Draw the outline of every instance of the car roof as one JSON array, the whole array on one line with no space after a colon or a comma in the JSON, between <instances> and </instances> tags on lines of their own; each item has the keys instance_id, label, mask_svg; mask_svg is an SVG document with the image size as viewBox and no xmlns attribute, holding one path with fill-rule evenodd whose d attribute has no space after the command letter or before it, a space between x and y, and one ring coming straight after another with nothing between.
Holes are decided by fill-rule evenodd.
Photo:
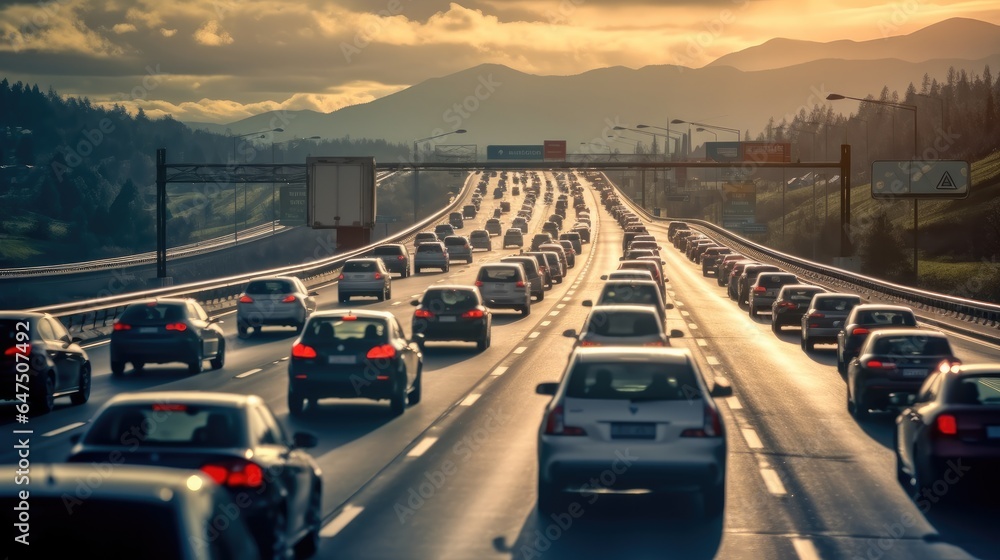
<instances>
[{"instance_id":1,"label":"car roof","mask_svg":"<svg viewBox=\"0 0 1000 560\"><path fill-rule=\"evenodd\" d=\"M424 241L426 242L421 242L417 244L417 247L425 245L443 246L443 242L441 241Z\"/></svg>"},{"instance_id":2,"label":"car roof","mask_svg":"<svg viewBox=\"0 0 1000 560\"><path fill-rule=\"evenodd\" d=\"M310 318L333 318L351 315L361 318L370 318L393 319L396 317L390 312L384 311L339 308L334 310L317 311L310 315Z\"/></svg>"},{"instance_id":3,"label":"car roof","mask_svg":"<svg viewBox=\"0 0 1000 560\"><path fill-rule=\"evenodd\" d=\"M643 286L651 286L659 290L659 286L656 281L650 280L627 280L623 282L617 282L616 285ZM607 287L607 281L603 287Z\"/></svg>"},{"instance_id":4,"label":"car roof","mask_svg":"<svg viewBox=\"0 0 1000 560\"><path fill-rule=\"evenodd\" d=\"M925 328L914 328L883 328L872 330L869 335L869 340L873 340L877 338L896 336L921 336L943 338L947 339L947 336L941 331Z\"/></svg>"},{"instance_id":5,"label":"car roof","mask_svg":"<svg viewBox=\"0 0 1000 560\"><path fill-rule=\"evenodd\" d=\"M210 404L222 406L241 407L251 403L264 402L261 398L252 394L243 394L223 392L193 391L151 391L149 392L131 392L118 394L109 399L107 406L125 404L189 403Z\"/></svg>"},{"instance_id":6,"label":"car roof","mask_svg":"<svg viewBox=\"0 0 1000 560\"><path fill-rule=\"evenodd\" d=\"M597 312L613 313L616 312L640 313L647 314L659 317L657 310L652 306L646 305L624 304L602 304L593 306L590 313L591 315Z\"/></svg>"},{"instance_id":7,"label":"car roof","mask_svg":"<svg viewBox=\"0 0 1000 560\"><path fill-rule=\"evenodd\" d=\"M912 308L905 306L886 304L871 303L867 304L861 304L852 308L852 311L858 312L863 311L891 311L908 312L913 313Z\"/></svg>"},{"instance_id":8,"label":"car roof","mask_svg":"<svg viewBox=\"0 0 1000 560\"><path fill-rule=\"evenodd\" d=\"M694 363L689 350L684 348L642 347L638 348L632 347L576 347L573 352L573 356L582 363L606 361L610 359L621 358L631 361L652 362L676 364Z\"/></svg>"},{"instance_id":9,"label":"car roof","mask_svg":"<svg viewBox=\"0 0 1000 560\"><path fill-rule=\"evenodd\" d=\"M446 290L457 290L474 291L478 291L477 287L473 285L455 284L435 284L426 288L425 293L429 291Z\"/></svg>"}]
</instances>

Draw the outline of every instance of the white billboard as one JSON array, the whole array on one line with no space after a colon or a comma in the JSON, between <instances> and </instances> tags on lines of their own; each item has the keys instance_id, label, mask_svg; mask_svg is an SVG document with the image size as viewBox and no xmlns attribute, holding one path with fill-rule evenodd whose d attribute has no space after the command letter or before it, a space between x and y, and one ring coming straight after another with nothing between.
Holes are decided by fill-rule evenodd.
<instances>
[{"instance_id":1,"label":"white billboard","mask_svg":"<svg viewBox=\"0 0 1000 560\"><path fill-rule=\"evenodd\" d=\"M316 229L325 229L341 227L373 227L376 211L375 180L375 161L373 157L308 157L307 162L307 224Z\"/></svg>"}]
</instances>

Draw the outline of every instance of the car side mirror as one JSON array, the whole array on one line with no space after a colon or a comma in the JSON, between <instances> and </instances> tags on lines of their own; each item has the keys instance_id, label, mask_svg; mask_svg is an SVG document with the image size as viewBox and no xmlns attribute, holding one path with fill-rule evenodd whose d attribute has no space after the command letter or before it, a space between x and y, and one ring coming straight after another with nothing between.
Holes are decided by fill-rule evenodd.
<instances>
[{"instance_id":1,"label":"car side mirror","mask_svg":"<svg viewBox=\"0 0 1000 560\"><path fill-rule=\"evenodd\" d=\"M316 447L318 444L318 439L314 434L303 432L296 432L293 436L293 447L301 449L307 449Z\"/></svg>"},{"instance_id":2,"label":"car side mirror","mask_svg":"<svg viewBox=\"0 0 1000 560\"><path fill-rule=\"evenodd\" d=\"M571 328L566 330L562 333L564 337L572 338L576 338L578 335L576 331L574 331L576 330Z\"/></svg>"},{"instance_id":3,"label":"car side mirror","mask_svg":"<svg viewBox=\"0 0 1000 560\"><path fill-rule=\"evenodd\" d=\"M730 382L724 378L716 377L711 392L711 397L727 397L732 396L733 392Z\"/></svg>"},{"instance_id":4,"label":"car side mirror","mask_svg":"<svg viewBox=\"0 0 1000 560\"><path fill-rule=\"evenodd\" d=\"M554 382L546 382L542 383L539 383L536 388L536 394L554 396L558 389L560 383Z\"/></svg>"},{"instance_id":5,"label":"car side mirror","mask_svg":"<svg viewBox=\"0 0 1000 560\"><path fill-rule=\"evenodd\" d=\"M666 310L670 310L674 309L675 306L674 305L670 303L666 303L664 306L664 307Z\"/></svg>"},{"instance_id":6,"label":"car side mirror","mask_svg":"<svg viewBox=\"0 0 1000 560\"><path fill-rule=\"evenodd\" d=\"M414 299L410 301L410 305L413 306L419 306L419 300L415 299Z\"/></svg>"},{"instance_id":7,"label":"car side mirror","mask_svg":"<svg viewBox=\"0 0 1000 560\"><path fill-rule=\"evenodd\" d=\"M592 307L593 305L593 301L588 299L583 301L582 304L585 307Z\"/></svg>"},{"instance_id":8,"label":"car side mirror","mask_svg":"<svg viewBox=\"0 0 1000 560\"><path fill-rule=\"evenodd\" d=\"M606 281L608 279L608 275L603 275L599 277L602 281Z\"/></svg>"},{"instance_id":9,"label":"car side mirror","mask_svg":"<svg viewBox=\"0 0 1000 560\"><path fill-rule=\"evenodd\" d=\"M683 338L684 336L684 332L678 329L672 329L669 333L669 337L672 338Z\"/></svg>"}]
</instances>

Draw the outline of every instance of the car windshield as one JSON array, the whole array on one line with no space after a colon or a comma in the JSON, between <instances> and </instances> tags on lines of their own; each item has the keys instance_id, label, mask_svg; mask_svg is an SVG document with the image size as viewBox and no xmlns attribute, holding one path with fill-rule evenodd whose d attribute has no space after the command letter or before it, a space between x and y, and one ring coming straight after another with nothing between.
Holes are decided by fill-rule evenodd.
<instances>
[{"instance_id":1,"label":"car windshield","mask_svg":"<svg viewBox=\"0 0 1000 560\"><path fill-rule=\"evenodd\" d=\"M657 305L659 301L657 290L655 286L630 284L606 286L600 298L600 304L634 304Z\"/></svg>"},{"instance_id":2,"label":"car windshield","mask_svg":"<svg viewBox=\"0 0 1000 560\"><path fill-rule=\"evenodd\" d=\"M122 314L120 320L124 323L146 322L153 323L160 323L182 321L185 319L186 311L186 306L182 303L144 303L130 305Z\"/></svg>"},{"instance_id":3,"label":"car windshield","mask_svg":"<svg viewBox=\"0 0 1000 560\"><path fill-rule=\"evenodd\" d=\"M859 298L839 297L824 297L822 298L816 298L815 307L818 311L833 311L844 312L849 311L854 306L860 303Z\"/></svg>"},{"instance_id":4,"label":"car windshield","mask_svg":"<svg viewBox=\"0 0 1000 560\"><path fill-rule=\"evenodd\" d=\"M270 295L289 294L295 292L291 282L284 280L260 280L250 282L245 293L259 295Z\"/></svg>"},{"instance_id":5,"label":"car windshield","mask_svg":"<svg viewBox=\"0 0 1000 560\"><path fill-rule=\"evenodd\" d=\"M302 337L302 343L306 345L333 345L338 343L363 341L367 343L376 344L386 343L388 338L385 320L379 318L361 317L351 315L335 317L315 317L306 325Z\"/></svg>"},{"instance_id":6,"label":"car windshield","mask_svg":"<svg viewBox=\"0 0 1000 560\"><path fill-rule=\"evenodd\" d=\"M963 377L951 392L948 401L951 404L974 405L1000 405L1000 375L994 375L969 376Z\"/></svg>"},{"instance_id":7,"label":"car windshield","mask_svg":"<svg viewBox=\"0 0 1000 560\"><path fill-rule=\"evenodd\" d=\"M114 405L106 409L96 420L84 439L85 444L108 446L185 447L230 448L241 447L245 445L243 416L240 409L229 406L159 402L151 403Z\"/></svg>"},{"instance_id":8,"label":"car windshield","mask_svg":"<svg viewBox=\"0 0 1000 560\"><path fill-rule=\"evenodd\" d=\"M879 355L900 356L928 356L951 355L951 350L947 339L938 336L917 335L888 336L878 338L872 352Z\"/></svg>"},{"instance_id":9,"label":"car windshield","mask_svg":"<svg viewBox=\"0 0 1000 560\"><path fill-rule=\"evenodd\" d=\"M342 272L357 273L365 273L363 272L372 273L378 271L378 267L375 261L349 261L343 265Z\"/></svg>"},{"instance_id":10,"label":"car windshield","mask_svg":"<svg viewBox=\"0 0 1000 560\"><path fill-rule=\"evenodd\" d=\"M595 309L588 318L585 328L585 332L601 336L614 337L655 336L662 333L658 317L654 314L643 312L612 310L608 311Z\"/></svg>"},{"instance_id":11,"label":"car windshield","mask_svg":"<svg viewBox=\"0 0 1000 560\"><path fill-rule=\"evenodd\" d=\"M586 399L643 400L687 400L701 397L701 390L694 376L694 372L688 364L671 364L625 361L613 362L579 363L571 370L566 393L566 397Z\"/></svg>"},{"instance_id":12,"label":"car windshield","mask_svg":"<svg viewBox=\"0 0 1000 560\"><path fill-rule=\"evenodd\" d=\"M462 311L474 308L480 303L475 293L469 290L449 289L437 289L426 292L420 302L423 307L432 311L440 311L444 310L453 311Z\"/></svg>"}]
</instances>

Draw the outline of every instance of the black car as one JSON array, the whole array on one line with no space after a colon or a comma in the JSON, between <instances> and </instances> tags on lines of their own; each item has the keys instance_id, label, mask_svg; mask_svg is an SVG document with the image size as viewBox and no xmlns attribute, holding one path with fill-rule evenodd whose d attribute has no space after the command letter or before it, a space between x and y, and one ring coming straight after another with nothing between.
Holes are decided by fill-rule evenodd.
<instances>
[{"instance_id":1,"label":"black car","mask_svg":"<svg viewBox=\"0 0 1000 560\"><path fill-rule=\"evenodd\" d=\"M89 398L91 387L91 363L85 350L79 346L80 339L71 336L60 321L47 314L27 312L0 312L0 345L3 351L0 373L3 383L0 393L0 400L18 402L17 409L19 413L43 414L53 410L55 397L69 396L73 404L84 404Z\"/></svg>"},{"instance_id":2,"label":"black car","mask_svg":"<svg viewBox=\"0 0 1000 560\"><path fill-rule=\"evenodd\" d=\"M721 261L724 256L732 253L731 248L720 246L706 249L704 253L701 257L702 272L703 276L707 276L711 273L715 273L718 262Z\"/></svg>"},{"instance_id":3,"label":"black car","mask_svg":"<svg viewBox=\"0 0 1000 560\"><path fill-rule=\"evenodd\" d=\"M737 285L737 303L741 306L745 303L749 303L749 293L758 276L764 272L782 272L780 268L774 265L761 264L747 265L743 270L739 278Z\"/></svg>"},{"instance_id":4,"label":"black car","mask_svg":"<svg viewBox=\"0 0 1000 560\"><path fill-rule=\"evenodd\" d=\"M530 251L538 251L540 246L544 244L553 243L554 236L549 233L538 233L533 236L530 245Z\"/></svg>"},{"instance_id":5,"label":"black car","mask_svg":"<svg viewBox=\"0 0 1000 560\"><path fill-rule=\"evenodd\" d=\"M453 228L458 229L463 229L464 225L464 220L462 212L451 212L449 216L449 223Z\"/></svg>"},{"instance_id":6,"label":"black car","mask_svg":"<svg viewBox=\"0 0 1000 560\"><path fill-rule=\"evenodd\" d=\"M129 304L114 324L110 344L110 363L112 375L118 376L124 373L126 363L131 361L134 372L140 373L147 363L163 363L182 362L187 364L189 373L201 373L204 359L209 359L212 369L223 368L225 360L225 337L221 327L222 321L209 315L195 299L163 298L145 300Z\"/></svg>"},{"instance_id":7,"label":"black car","mask_svg":"<svg viewBox=\"0 0 1000 560\"><path fill-rule=\"evenodd\" d=\"M404 244L384 244L374 248L371 255L382 260L387 270L392 273L399 273L403 279L410 276L410 256L408 250Z\"/></svg>"},{"instance_id":8,"label":"black car","mask_svg":"<svg viewBox=\"0 0 1000 560\"><path fill-rule=\"evenodd\" d=\"M420 401L422 360L420 344L423 334L415 333L412 338L407 338L398 320L390 312L353 310L349 311L338 310L318 313L311 317L300 337L293 344L289 366L288 406L291 415L301 415L307 406L311 407L324 398L363 398L377 400L389 399L392 415L403 414L407 404L414 405Z\"/></svg>"},{"instance_id":9,"label":"black car","mask_svg":"<svg viewBox=\"0 0 1000 560\"><path fill-rule=\"evenodd\" d=\"M941 332L922 329L881 329L869 335L858 356L849 363L847 375L847 409L858 420L867 418L870 409L888 409L892 403L890 397L894 394L909 394L916 393L928 376L946 361L949 365L959 363L946 336Z\"/></svg>"},{"instance_id":10,"label":"black car","mask_svg":"<svg viewBox=\"0 0 1000 560\"><path fill-rule=\"evenodd\" d=\"M485 351L491 343L492 314L484 305L479 289L474 286L452 285L441 285L428 288L419 300L412 300L410 305L417 306L412 321L412 332L424 335L418 342L423 349L426 341L457 341L476 342L478 350Z\"/></svg>"},{"instance_id":11,"label":"black car","mask_svg":"<svg viewBox=\"0 0 1000 560\"><path fill-rule=\"evenodd\" d=\"M304 449L316 446L316 436L299 432L289 437L265 402L259 396L195 391L132 393L114 396L100 409L81 438L76 437L68 462L73 463L128 465L145 465L200 471L231 492L263 558L283 557L293 550L299 558L313 556L318 546L323 517L321 471L313 459Z\"/></svg>"},{"instance_id":12,"label":"black car","mask_svg":"<svg viewBox=\"0 0 1000 560\"><path fill-rule=\"evenodd\" d=\"M814 285L798 284L783 285L772 305L771 320L772 331L776 333L780 332L783 326L793 325L798 326L815 294L826 292L824 288Z\"/></svg>"},{"instance_id":13,"label":"black car","mask_svg":"<svg viewBox=\"0 0 1000 560\"><path fill-rule=\"evenodd\" d=\"M917 328L917 322L915 314L909 307L893 305L873 304L862 304L852 308L850 313L844 321L844 325L837 334L837 370L842 374L846 373L847 364L855 357L869 334L876 329L885 328Z\"/></svg>"}]
</instances>

